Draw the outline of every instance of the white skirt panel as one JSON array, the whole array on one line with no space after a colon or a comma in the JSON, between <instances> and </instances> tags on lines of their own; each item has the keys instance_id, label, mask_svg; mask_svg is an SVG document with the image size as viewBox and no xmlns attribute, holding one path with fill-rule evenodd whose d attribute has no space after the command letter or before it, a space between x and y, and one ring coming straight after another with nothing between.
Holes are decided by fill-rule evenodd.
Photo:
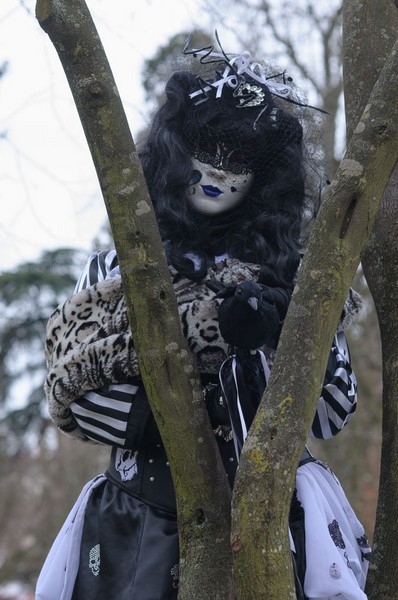
<instances>
[{"instance_id":1,"label":"white skirt panel","mask_svg":"<svg viewBox=\"0 0 398 600\"><path fill-rule=\"evenodd\" d=\"M309 600L367 600L364 590L371 551L363 528L350 505L338 480L329 468L321 462L315 461L306 464L298 468L296 477L297 497L304 509L306 549L306 572L304 586L304 591Z\"/></svg>"},{"instance_id":2,"label":"white skirt panel","mask_svg":"<svg viewBox=\"0 0 398 600\"><path fill-rule=\"evenodd\" d=\"M36 586L35 600L71 600L80 560L80 548L83 526L87 503L93 490L106 479L105 475L99 475L86 484L83 489L56 538L51 548L40 573Z\"/></svg>"}]
</instances>

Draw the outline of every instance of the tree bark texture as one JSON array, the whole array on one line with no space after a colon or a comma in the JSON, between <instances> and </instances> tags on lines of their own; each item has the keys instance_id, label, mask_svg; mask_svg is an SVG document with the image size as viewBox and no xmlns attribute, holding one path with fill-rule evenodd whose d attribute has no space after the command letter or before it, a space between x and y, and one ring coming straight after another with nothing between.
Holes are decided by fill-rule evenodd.
<instances>
[{"instance_id":1,"label":"tree bark texture","mask_svg":"<svg viewBox=\"0 0 398 600\"><path fill-rule=\"evenodd\" d=\"M398 572L398 554L396 550L396 542L398 535L398 370L396 358L398 334L398 170L396 166L384 195L369 241L362 255L362 265L375 305L379 323L382 347L383 377L383 420L381 465L379 491L373 547L373 557L368 578L367 589L370 600L383 599L398 600L398 590L393 574ZM371 88L381 70L398 35L398 4L392 0L381 2L346 0L344 8L344 33L347 134L350 135Z\"/></svg>"},{"instance_id":2,"label":"tree bark texture","mask_svg":"<svg viewBox=\"0 0 398 600\"><path fill-rule=\"evenodd\" d=\"M396 43L374 88L352 137L349 147L327 192L314 226L283 330L270 381L243 450L234 489L232 507L232 535L235 581L238 600L295 599L287 531L290 499L295 486L295 471L311 425L321 388L330 347L350 285L358 266L362 249L368 238L385 188L396 163L398 155L397 125L398 121L398 45Z\"/></svg>"},{"instance_id":3,"label":"tree bark texture","mask_svg":"<svg viewBox=\"0 0 398 600\"><path fill-rule=\"evenodd\" d=\"M58 53L70 85L96 169L108 213L120 265L130 324L138 356L141 374L170 462L177 500L180 541L180 560L181 576L179 594L181 600L207 598L229 600L233 597L230 539L230 491L206 411L194 361L181 330L175 298L153 210L140 164L114 80L99 37L84 0L38 0L36 12L41 26L49 35Z\"/></svg>"},{"instance_id":4,"label":"tree bark texture","mask_svg":"<svg viewBox=\"0 0 398 600\"><path fill-rule=\"evenodd\" d=\"M367 590L370 600L385 598L389 600L398 600L398 589L392 573L398 573L398 553L396 549L396 542L398 534L398 377L397 354L398 328L398 205L398 169L396 168L387 188L370 240L363 254L362 263L367 280L374 299L379 323L382 344L383 386L382 446L379 491L376 515L376 522L373 543L373 556L368 577Z\"/></svg>"}]
</instances>

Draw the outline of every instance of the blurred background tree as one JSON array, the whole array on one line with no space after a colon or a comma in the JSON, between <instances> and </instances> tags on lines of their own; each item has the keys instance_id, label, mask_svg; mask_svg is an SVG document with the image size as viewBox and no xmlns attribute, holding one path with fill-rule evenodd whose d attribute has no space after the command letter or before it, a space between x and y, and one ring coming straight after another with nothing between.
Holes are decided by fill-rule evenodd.
<instances>
[{"instance_id":1,"label":"blurred background tree","mask_svg":"<svg viewBox=\"0 0 398 600\"><path fill-rule=\"evenodd\" d=\"M44 252L37 262L23 263L11 271L0 273L0 409L2 417L0 423L0 476L1 484L0 507L0 567L1 581L18 580L33 586L44 557L64 519L67 511L73 504L82 486L82 481L89 480L103 465L101 448L78 444L59 434L49 420L43 392L43 382L46 373L43 344L48 317L58 304L71 294L86 258L81 251L72 248Z\"/></svg>"},{"instance_id":2,"label":"blurred background tree","mask_svg":"<svg viewBox=\"0 0 398 600\"><path fill-rule=\"evenodd\" d=\"M1 403L0 410L3 415L2 430L9 430L8 448L10 452L17 452L29 443L29 435L34 433L39 440L45 432L47 420L43 411L43 380L45 373L43 346L46 324L49 316L59 303L69 295L75 284L83 260L82 253L73 249L59 249L44 252L37 262L26 262L11 271L0 274L0 395Z\"/></svg>"},{"instance_id":3,"label":"blurred background tree","mask_svg":"<svg viewBox=\"0 0 398 600\"><path fill-rule=\"evenodd\" d=\"M145 93L145 99L149 107L149 113L154 112L164 102L164 87L170 76L171 70L177 66L178 62L182 57L182 51L190 35L195 41L195 47L200 48L208 46L213 44L213 36L199 29L194 30L178 33L170 38L167 43L159 47L154 56L145 60L141 74L142 78L142 83Z\"/></svg>"}]
</instances>

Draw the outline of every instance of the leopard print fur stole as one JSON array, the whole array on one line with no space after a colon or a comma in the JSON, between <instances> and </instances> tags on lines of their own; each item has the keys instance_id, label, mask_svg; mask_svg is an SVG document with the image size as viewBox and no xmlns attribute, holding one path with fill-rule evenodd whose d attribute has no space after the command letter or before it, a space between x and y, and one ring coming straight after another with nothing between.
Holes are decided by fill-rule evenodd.
<instances>
[{"instance_id":1,"label":"leopard print fur stole","mask_svg":"<svg viewBox=\"0 0 398 600\"><path fill-rule=\"evenodd\" d=\"M138 363L128 322L126 305L124 300L121 277L100 282L75 294L57 308L48 321L45 350L48 372L44 385L51 417L63 432L72 432L76 425L68 405L86 392L139 377ZM190 349L196 357L199 373L217 374L228 353L228 346L220 334L218 324L218 307L221 301L204 283L207 278L218 281L225 285L234 285L249 279L258 279L260 266L241 262L236 259L227 259L209 268L205 280L197 283L182 277L171 267L170 269L183 331Z\"/></svg>"}]
</instances>

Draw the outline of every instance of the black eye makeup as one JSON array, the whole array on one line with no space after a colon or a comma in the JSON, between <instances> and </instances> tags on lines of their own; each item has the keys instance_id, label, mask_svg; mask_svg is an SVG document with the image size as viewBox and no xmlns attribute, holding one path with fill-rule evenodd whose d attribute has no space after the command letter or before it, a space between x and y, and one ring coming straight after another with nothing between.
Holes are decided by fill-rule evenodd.
<instances>
[{"instance_id":1,"label":"black eye makeup","mask_svg":"<svg viewBox=\"0 0 398 600\"><path fill-rule=\"evenodd\" d=\"M206 164L210 165L217 169L231 172L235 174L247 174L253 172L253 161L248 157L248 153L243 151L243 149L235 149L228 146L222 142L218 142L211 139L207 139L199 144L192 152L192 156L200 162Z\"/></svg>"}]
</instances>

